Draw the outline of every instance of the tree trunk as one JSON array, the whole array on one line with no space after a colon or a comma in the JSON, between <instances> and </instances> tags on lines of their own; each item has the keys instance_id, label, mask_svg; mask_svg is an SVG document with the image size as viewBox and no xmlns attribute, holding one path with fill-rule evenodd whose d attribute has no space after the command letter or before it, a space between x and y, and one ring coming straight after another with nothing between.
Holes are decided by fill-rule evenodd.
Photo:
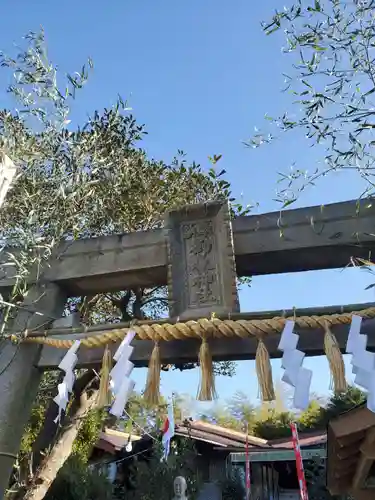
<instances>
[{"instance_id":1,"label":"tree trunk","mask_svg":"<svg viewBox=\"0 0 375 500\"><path fill-rule=\"evenodd\" d=\"M83 422L84 418L90 410L94 407L96 400L98 391L96 389L88 398L87 393L83 393L80 399L80 404L73 415L71 414L69 423L62 432L56 443L35 474L31 488L24 495L24 500L42 500L45 496L52 483L56 477L59 471L71 454L74 441Z\"/></svg>"},{"instance_id":2,"label":"tree trunk","mask_svg":"<svg viewBox=\"0 0 375 500\"><path fill-rule=\"evenodd\" d=\"M34 344L23 344L15 345L7 341L1 349L0 363L2 368L0 375L0 391L1 395L0 414L0 498L2 499L8 487L15 460L18 453L24 429L29 417L38 389L42 373L35 367L40 355L41 346ZM63 311L66 299L65 293L57 285L46 283L31 288L24 303L25 309L21 309L15 317L12 327L16 331L21 332L27 329L34 329L45 323L47 317L59 317ZM28 311L31 309L45 313L40 316ZM8 366L6 360L10 360Z\"/></svg>"},{"instance_id":3,"label":"tree trunk","mask_svg":"<svg viewBox=\"0 0 375 500\"><path fill-rule=\"evenodd\" d=\"M32 464L33 472L36 472L44 458L48 453L48 451L53 445L55 438L57 437L58 427L55 422L55 420L58 415L58 407L52 398L47 407L44 418L44 423L33 445L32 450L33 455L32 460ZM88 370L76 379L73 388L74 399L70 410L73 415L79 409L81 396L87 389L96 377L94 370ZM63 412L60 423L64 428L65 421L70 417ZM63 374L58 382L62 382Z\"/></svg>"}]
</instances>

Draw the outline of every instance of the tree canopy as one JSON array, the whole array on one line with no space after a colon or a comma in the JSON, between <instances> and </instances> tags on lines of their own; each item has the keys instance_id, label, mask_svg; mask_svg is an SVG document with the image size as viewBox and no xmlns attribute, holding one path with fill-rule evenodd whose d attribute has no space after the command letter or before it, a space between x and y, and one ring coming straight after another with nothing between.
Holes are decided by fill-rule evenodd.
<instances>
[{"instance_id":1,"label":"tree canopy","mask_svg":"<svg viewBox=\"0 0 375 500\"><path fill-rule=\"evenodd\" d=\"M365 402L365 394L358 388L354 386L348 386L347 392L337 395L332 394L326 403L313 398L306 410L299 413L293 412L285 401L278 401L257 406L252 403L245 394L238 393L225 404L216 406L212 411L205 414L203 418L219 425L243 432L248 428L249 434L269 440L290 436L290 423L293 421L297 422L300 432L306 432L325 429L330 419Z\"/></svg>"},{"instance_id":2,"label":"tree canopy","mask_svg":"<svg viewBox=\"0 0 375 500\"><path fill-rule=\"evenodd\" d=\"M182 205L220 199L231 199L232 217L247 213L250 208L235 204L224 170L218 169L219 156L213 156L207 169L188 161L181 150L170 163L148 157L142 142L147 134L144 125L137 123L127 103L120 96L113 107L102 110L93 110L86 122L78 125L71 121L71 107L88 80L93 64L90 59L78 74L70 75L61 83L56 67L48 60L43 31L26 35L26 45L14 56L0 55L0 66L13 72L14 79L8 90L17 101L18 108L0 110L0 151L5 152L19 167L17 177L0 213L2 243L9 248L7 265L15 268L16 284L7 300L18 306L27 293L27 276L32 266L43 268L59 241L161 228L165 211ZM289 52L298 53L301 60L295 67L298 87L292 88L293 77L288 78L288 87L297 97L303 115L294 119L287 114L269 121L283 132L303 128L310 143L325 148L325 167L311 174L299 170L283 177L288 186L280 193L284 206L296 199L298 192L321 177L341 169L354 169L366 182L366 195L373 193L373 97L375 89L373 57L373 2L351 2L344 4L334 0L327 0L308 7L300 2L274 16L264 29L268 34L286 25ZM125 283L120 292L68 299L67 312L78 309L85 324L151 317L159 317L167 311L167 295L164 287L148 289L128 288ZM224 410L208 416L222 425L237 428L247 423L252 434L269 439L289 434L289 421L296 417L287 409L280 410L274 406L258 409L240 394ZM66 461L72 451L73 457L62 470L65 486L70 487L66 478L74 459L84 463L103 423L103 415L89 410L83 418L71 408L76 408L86 387L75 398L67 416L67 421L37 453L45 453L44 466L57 442L62 443L66 431L74 426L77 437L74 447L61 448ZM46 378L47 387L42 387L23 441L20 462L35 454L35 444L50 421L51 386ZM321 428L337 409L345 409L364 398L355 388L349 394L332 400L324 410L314 402L298 418L302 430ZM140 423L157 427L160 416L159 408L145 408L139 396L132 398L129 410ZM37 485L38 473L28 462L22 472L31 470L34 477L17 475L18 486L27 489L33 481ZM82 496L91 495L92 485L86 477L86 469L77 468L86 489ZM233 374L234 363L220 363L215 365L218 373ZM255 147L274 138L270 135L256 135L249 143ZM13 308L3 309L1 333L7 327ZM161 465L155 462L156 477L146 487L156 486ZM290 198L290 187L300 183ZM86 376L85 372L79 374L77 382ZM54 387L57 379L52 373L51 380ZM140 471L141 480L147 473Z\"/></svg>"},{"instance_id":3,"label":"tree canopy","mask_svg":"<svg viewBox=\"0 0 375 500\"><path fill-rule=\"evenodd\" d=\"M290 109L276 117L265 115L270 127L263 132L257 133L246 143L253 148L271 142L285 132L303 132L308 145L319 149L322 161L310 171L299 165L297 157L295 167L289 172L281 173L280 181L279 200L286 206L294 202L303 190L335 172L356 172L364 187L359 197L374 196L374 154L375 138L374 134L375 58L374 38L375 34L374 0L359 1L323 0L297 1L277 12L270 19L262 24L264 34L269 35L284 30L286 43L282 50L290 56L290 71L285 76L286 85L285 92L289 92L295 99Z\"/></svg>"},{"instance_id":4,"label":"tree canopy","mask_svg":"<svg viewBox=\"0 0 375 500\"><path fill-rule=\"evenodd\" d=\"M182 150L170 163L148 157L141 144L147 133L144 125L137 123L127 103L119 96L114 107L94 111L84 124L75 124L70 119L75 100L87 82L94 63L90 59L80 72L62 79L56 68L48 58L43 31L28 34L25 38L26 45L13 57L0 53L0 66L13 72L13 82L8 89L9 94L16 99L17 109L0 111L0 150L6 153L18 167L18 175L0 213L1 234L3 242L18 250L9 252L7 266L12 265L16 268L17 284L9 300L19 304L26 292L25 279L33 264L41 266L49 258L58 241L155 229L162 226L165 212L182 205L221 199L231 199L233 216L247 212L249 208L236 204L232 196L229 183L224 179L225 171L216 168L220 157L215 155L209 161L206 169L195 163L188 163ZM167 293L165 287L128 289L124 282L124 289L116 293L69 299L67 310L80 310L85 323L111 322L135 318L158 317L167 311ZM234 369L233 363L216 364L219 373L232 374Z\"/></svg>"},{"instance_id":5,"label":"tree canopy","mask_svg":"<svg viewBox=\"0 0 375 500\"><path fill-rule=\"evenodd\" d=\"M119 96L114 106L101 110L92 110L86 122L77 124L72 117L72 110L93 69L93 63L90 59L77 74L62 76L47 56L44 32L26 34L24 46L16 49L15 55L0 54L0 67L12 72L13 78L8 90L9 96L15 99L16 108L0 110L0 151L9 156L18 167L17 176L0 212L1 240L4 247L1 265L4 272L13 266L16 283L6 300L11 304L2 310L1 334L7 333L14 312L28 293L28 276L32 269L38 269L39 277L60 240L74 241L78 239L161 228L166 211L182 205L229 198L233 217L250 209L236 204L224 171L218 168L219 155L208 158L206 167L188 162L183 152L179 151L170 163L147 156L143 143L147 133L144 125L137 122L126 102ZM87 385L77 392L58 431L53 424L54 415L50 393L42 387L23 441L20 459L26 465L16 473L16 483L24 489L39 484L35 468L43 456L44 466L48 466L46 455L59 452L66 458L80 447L83 454L87 454L94 436L104 421L89 412L84 419L80 402L89 389L90 401L95 395L95 372L78 373L77 384L90 379ZM123 291L86 297L73 297L68 300L66 312L79 311L84 324L147 318L157 318L167 312L167 290L163 287L148 289L130 288L124 283ZM216 373L232 375L236 366L231 362L215 363ZM78 436L74 447L64 445L64 433L73 429ZM48 386L56 387L57 375L52 373L44 378ZM35 458L31 466L26 463L31 455ZM178 367L193 368L195 363ZM86 432L86 437L80 441L80 435ZM31 467L34 477L27 474Z\"/></svg>"}]
</instances>

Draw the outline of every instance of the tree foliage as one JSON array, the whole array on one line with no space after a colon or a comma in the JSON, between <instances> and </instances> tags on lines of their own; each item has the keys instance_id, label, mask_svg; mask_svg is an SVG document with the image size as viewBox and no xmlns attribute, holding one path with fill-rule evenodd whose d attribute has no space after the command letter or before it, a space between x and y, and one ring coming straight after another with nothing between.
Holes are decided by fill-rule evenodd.
<instances>
[{"instance_id":1,"label":"tree foliage","mask_svg":"<svg viewBox=\"0 0 375 500\"><path fill-rule=\"evenodd\" d=\"M291 436L290 423L293 419L293 413L286 411L278 412L273 408L268 408L266 414L261 416L259 420L255 422L253 429L254 435L269 440L285 437Z\"/></svg>"},{"instance_id":2,"label":"tree foliage","mask_svg":"<svg viewBox=\"0 0 375 500\"><path fill-rule=\"evenodd\" d=\"M224 172L217 169L218 157L211 158L211 166L207 171L195 163L189 164L181 151L170 164L148 158L141 144L146 132L144 126L137 123L125 101L119 97L114 107L93 112L86 122L77 127L72 120L71 110L78 93L86 85L92 65L91 59L77 74L67 75L65 83L59 83L57 69L48 59L43 32L26 35L26 47L13 57L0 54L0 65L13 72L14 80L8 91L18 102L18 110L0 110L0 148L18 165L19 173L0 213L1 237L4 244L11 245L3 271L13 267L17 282L8 300L18 305L27 293L27 276L33 266L41 272L60 241L160 228L166 211L186 204L218 199L231 199L232 216L247 213L248 208L235 204ZM296 66L298 87L293 90L304 113L301 118L293 119L287 115L271 121L283 131L304 127L309 140L327 147L325 168L311 175L298 171L284 178L289 187L282 194L285 200L291 183L302 181L300 190L323 175L341 169L355 169L368 184L367 194L372 193L373 97L375 86L373 63L373 2L342 2L329 0L307 7L300 2L277 15L264 31L271 32L287 24L288 52L300 52L301 62ZM79 310L86 323L158 317L166 311L166 290L160 287L151 289L128 288L124 282L124 289L116 293L69 299L66 311ZM226 425L237 425L239 414L255 434L269 437L285 431L291 415L269 407L260 423L251 404L237 402L230 405ZM160 492L160 476L169 496L171 479L180 472L189 477L183 466L192 450L176 450L173 469L168 473L156 455L151 464L154 476L150 479L147 470L140 470L138 480L143 489L141 498L150 499L155 491ZM92 412L82 428L76 443L74 460L87 455L100 427L101 418ZM70 467L77 471L77 484L87 489L78 491L82 498L91 498L92 492L86 469L76 468L70 460L57 477L66 490L64 498L75 498L69 485ZM23 442L23 453L28 453L43 423L42 410L46 407L44 399L37 402ZM310 408L310 414L301 414L300 419L308 429L325 421L315 408ZM233 364L216 365L220 373L233 373ZM3 325L13 309L3 311ZM265 139L259 136L251 142L256 146ZM319 75L325 83L314 84L313 79ZM335 404L344 407L349 401L339 400ZM152 410L152 418L157 420L159 412ZM198 486L191 483L190 492Z\"/></svg>"},{"instance_id":3,"label":"tree foliage","mask_svg":"<svg viewBox=\"0 0 375 500\"><path fill-rule=\"evenodd\" d=\"M333 499L326 487L326 464L324 459L316 459L309 462L307 466L305 466L305 475L308 488L309 495L309 499L314 500L328 500Z\"/></svg>"},{"instance_id":4,"label":"tree foliage","mask_svg":"<svg viewBox=\"0 0 375 500\"><path fill-rule=\"evenodd\" d=\"M353 500L351 495L332 496L329 492L326 486L327 477L326 464L326 459L316 458L306 463L305 468L305 474L308 490L309 500L329 500L333 499L340 500Z\"/></svg>"},{"instance_id":5,"label":"tree foliage","mask_svg":"<svg viewBox=\"0 0 375 500\"><path fill-rule=\"evenodd\" d=\"M55 392L58 379L58 374L55 372L44 372L39 388L38 394L33 406L29 421L26 427L22 438L20 452L20 458L23 458L31 453L36 439L44 424L45 413L52 396Z\"/></svg>"},{"instance_id":6,"label":"tree foliage","mask_svg":"<svg viewBox=\"0 0 375 500\"><path fill-rule=\"evenodd\" d=\"M234 470L227 478L223 479L220 485L222 493L222 500L243 500L246 495L246 490L243 484L243 479L239 473L239 471Z\"/></svg>"},{"instance_id":7,"label":"tree foliage","mask_svg":"<svg viewBox=\"0 0 375 500\"><path fill-rule=\"evenodd\" d=\"M254 147L271 142L282 132L302 131L305 135L308 145L318 147L323 160L315 170L309 172L298 165L288 174L281 173L279 199L285 206L297 199L300 192L330 174L341 171L355 171L365 187L360 197L374 195L374 154L375 138L374 133L375 59L375 20L373 13L375 6L374 0L357 1L327 0L316 0L306 1L298 0L290 6L276 12L268 22L263 23L263 31L268 35L283 30L286 36L286 44L282 51L291 56L291 72L286 76L286 90L295 98L292 112L286 111L278 117L265 116L271 127L268 131L258 133L248 141L248 145Z\"/></svg>"},{"instance_id":8,"label":"tree foliage","mask_svg":"<svg viewBox=\"0 0 375 500\"><path fill-rule=\"evenodd\" d=\"M348 386L347 392L337 395L332 395L324 406L320 401L315 399L311 401L308 408L298 414L289 409L283 408L276 403L264 404L258 407L251 404L246 395L239 393L225 405L217 406L210 412L204 415L204 419L225 427L244 432L248 428L250 434L268 440L291 436L290 425L292 421L297 422L300 432L306 432L326 429L329 420L365 402L366 398L364 393L358 388L354 386Z\"/></svg>"},{"instance_id":9,"label":"tree foliage","mask_svg":"<svg viewBox=\"0 0 375 500\"><path fill-rule=\"evenodd\" d=\"M248 424L249 434L266 439L291 438L290 422L295 420L301 433L317 430L325 430L329 419L365 402L365 394L354 386L349 386L348 391L338 396L332 395L324 406L314 399L306 410L297 415L278 404L258 407L253 406L244 394L238 393L223 407L218 407L205 418L210 421L235 430L244 431ZM115 497L120 498L154 498L155 488L161 498L168 498L173 490L173 478L180 474L193 479L190 485L190 498L199 488L202 480L196 474L196 453L193 445L187 441L182 440L181 445L173 449L167 468L165 462L160 462L160 443L156 443L152 448L153 455L148 453L145 461L138 461L130 467L132 490L123 485L116 488ZM76 441L74 453L58 475L48 495L47 499L57 498L63 494L73 499L83 491L83 498L91 498L84 496L91 494L94 499L102 500L103 488L98 486L96 493L88 493L100 480L110 488L105 478L87 469L87 461L89 453L97 438L101 426L100 414L93 412L85 421ZM127 406L127 412L131 418L131 427L128 420L116 422L115 427L129 433L141 435L146 432L158 440L166 411L166 402L162 401L158 407L147 405L144 400L142 394L134 393ZM305 470L312 498L331 498L325 487L325 464L320 461L315 462ZM242 498L243 486L236 474L221 483L224 498ZM181 410L183 403L181 396L176 395L174 403L176 423L180 423L184 417ZM159 477L163 478L163 491L157 490L157 482ZM148 475L148 481L143 480Z\"/></svg>"},{"instance_id":10,"label":"tree foliage","mask_svg":"<svg viewBox=\"0 0 375 500\"><path fill-rule=\"evenodd\" d=\"M155 443L152 449L152 453L147 460L138 461L133 469L133 488L127 490L121 489L116 493L116 498L126 498L130 500L170 500L173 490L173 485L174 479L178 476L184 476L187 482L188 491L187 493L189 498L195 498L202 484L202 480L197 467L197 453L194 446L191 441L182 439L178 444L172 441L172 448L167 462L162 459L162 449L160 445Z\"/></svg>"},{"instance_id":11,"label":"tree foliage","mask_svg":"<svg viewBox=\"0 0 375 500\"><path fill-rule=\"evenodd\" d=\"M225 172L217 169L218 156L211 157L211 167L206 170L196 163L188 163L182 150L170 163L148 158L141 144L146 133L145 126L137 123L126 102L119 96L114 107L94 111L84 124L73 126L72 107L77 96L86 83L93 65L91 60L72 76L68 74L65 82L61 80L56 68L48 59L43 31L26 35L26 48L21 48L14 58L0 54L0 66L13 71L14 80L7 90L17 101L18 110L0 110L0 150L6 153L20 169L0 214L1 234L3 242L13 247L4 266L4 272L12 265L18 282L9 300L19 303L27 291L26 278L31 266L40 270L56 248L59 241L162 228L164 212L182 205L221 199L231 199L233 216L246 212L250 209L237 204L232 197L229 183L224 178ZM129 288L124 282L124 289L116 293L69 299L67 311L80 310L85 323L111 322L135 318L158 317L167 311L166 288L160 287L151 289ZM216 370L225 374L233 374L233 363L216 364Z\"/></svg>"},{"instance_id":12,"label":"tree foliage","mask_svg":"<svg viewBox=\"0 0 375 500\"><path fill-rule=\"evenodd\" d=\"M207 411L200 415L201 420L213 423L220 426L240 431L245 431L247 427L251 433L257 414L255 406L250 401L246 394L237 391L234 396L225 403L217 404L210 410Z\"/></svg>"},{"instance_id":13,"label":"tree foliage","mask_svg":"<svg viewBox=\"0 0 375 500\"><path fill-rule=\"evenodd\" d=\"M57 250L60 240L73 241L78 239L162 228L164 212L182 205L221 199L230 199L232 203L232 216L245 212L249 209L235 204L224 171L217 170L218 156L210 159L211 165L206 170L196 163L188 163L182 151L169 163L147 157L141 143L146 134L145 127L137 122L126 102L120 96L113 107L93 111L85 123L75 124L72 112L75 100L87 82L94 65L90 59L78 73L62 78L47 54L44 31L36 33L30 32L25 38L25 45L19 48L13 57L0 52L0 67L13 72L13 80L8 89L10 97L15 98L17 108L0 110L0 152L8 155L18 167L18 173L0 213L0 237L5 249L2 253L1 271L15 277L15 285L6 300L12 305L3 310L0 335L6 333L13 313L28 293L28 277L32 271L41 280L49 258L61 258ZM69 298L65 312L79 311L83 322L87 324L159 317L167 311L167 294L164 286L150 289L129 287L125 281L122 289L115 293ZM23 438L21 459L30 456L38 436L48 423L45 417L52 392L46 393L42 386L32 416ZM74 450L75 455L87 456L102 419L97 414L92 412L80 428ZM215 364L215 372L232 375L234 371L234 363L227 362ZM63 428L51 435L51 441L46 449L51 450L57 438L61 438ZM192 368L193 364L180 368Z\"/></svg>"},{"instance_id":14,"label":"tree foliage","mask_svg":"<svg viewBox=\"0 0 375 500\"><path fill-rule=\"evenodd\" d=\"M71 457L61 470L48 492L45 500L110 500L113 498L112 491L112 486L109 482L106 477L93 469L87 468L89 467L76 457Z\"/></svg>"},{"instance_id":15,"label":"tree foliage","mask_svg":"<svg viewBox=\"0 0 375 500\"><path fill-rule=\"evenodd\" d=\"M341 394L333 395L330 399L325 409L326 413L326 418L327 420L347 411L362 404L366 403L366 394L362 390L355 386L348 386L347 391Z\"/></svg>"},{"instance_id":16,"label":"tree foliage","mask_svg":"<svg viewBox=\"0 0 375 500\"><path fill-rule=\"evenodd\" d=\"M90 457L93 449L97 442L105 420L105 413L103 410L93 409L89 413L85 418L76 438L73 447L73 454L77 457L84 463L86 463Z\"/></svg>"}]
</instances>

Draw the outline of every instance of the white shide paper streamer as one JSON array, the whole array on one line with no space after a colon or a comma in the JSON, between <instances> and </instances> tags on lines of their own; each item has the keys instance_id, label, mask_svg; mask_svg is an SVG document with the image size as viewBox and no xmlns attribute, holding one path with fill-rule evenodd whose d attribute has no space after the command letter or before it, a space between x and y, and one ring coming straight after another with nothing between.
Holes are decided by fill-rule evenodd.
<instances>
[{"instance_id":1,"label":"white shide paper streamer","mask_svg":"<svg viewBox=\"0 0 375 500\"><path fill-rule=\"evenodd\" d=\"M279 344L278 349L283 351L282 363L282 367L284 370L282 380L294 389L293 400L293 406L298 409L305 410L309 404L309 399L312 376L312 371L302 366L305 354L297 349L299 337L294 331L295 321L287 321L283 330Z\"/></svg>"},{"instance_id":2,"label":"white shide paper streamer","mask_svg":"<svg viewBox=\"0 0 375 500\"><path fill-rule=\"evenodd\" d=\"M115 399L109 412L118 418L122 416L127 402L135 386L135 382L129 378L135 365L129 360L134 348L130 345L135 336L135 332L130 330L118 348L113 358L117 362L110 373L110 388Z\"/></svg>"},{"instance_id":3,"label":"white shide paper streamer","mask_svg":"<svg viewBox=\"0 0 375 500\"><path fill-rule=\"evenodd\" d=\"M346 349L347 354L352 354L351 364L352 366L352 371L355 376L354 383L367 391L367 407L370 411L375 412L375 354L367 351L368 336L360 333L362 321L362 317L353 314L347 342Z\"/></svg>"},{"instance_id":4,"label":"white shide paper streamer","mask_svg":"<svg viewBox=\"0 0 375 500\"><path fill-rule=\"evenodd\" d=\"M80 345L80 340L76 340L70 348L60 363L58 368L66 373L63 380L58 386L58 394L55 396L54 401L58 406L58 415L54 421L56 423L60 422L62 411L65 411L69 400L69 395L72 391L75 378L74 373L74 369L77 363L78 358L76 353Z\"/></svg>"}]
</instances>

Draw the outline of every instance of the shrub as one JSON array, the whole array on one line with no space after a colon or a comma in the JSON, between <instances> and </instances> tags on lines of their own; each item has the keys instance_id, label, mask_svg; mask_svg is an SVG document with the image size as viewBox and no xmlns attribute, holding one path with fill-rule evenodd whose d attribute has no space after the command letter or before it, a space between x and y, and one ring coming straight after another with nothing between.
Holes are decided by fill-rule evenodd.
<instances>
[{"instance_id":1,"label":"shrub","mask_svg":"<svg viewBox=\"0 0 375 500\"><path fill-rule=\"evenodd\" d=\"M45 500L112 500L112 486L105 476L91 469L78 458L73 456L66 463L57 476L47 493Z\"/></svg>"},{"instance_id":2,"label":"shrub","mask_svg":"<svg viewBox=\"0 0 375 500\"><path fill-rule=\"evenodd\" d=\"M241 475L239 471L234 470L230 476L224 480L220 484L222 492L222 500L243 500L245 497L246 491L244 487Z\"/></svg>"}]
</instances>

